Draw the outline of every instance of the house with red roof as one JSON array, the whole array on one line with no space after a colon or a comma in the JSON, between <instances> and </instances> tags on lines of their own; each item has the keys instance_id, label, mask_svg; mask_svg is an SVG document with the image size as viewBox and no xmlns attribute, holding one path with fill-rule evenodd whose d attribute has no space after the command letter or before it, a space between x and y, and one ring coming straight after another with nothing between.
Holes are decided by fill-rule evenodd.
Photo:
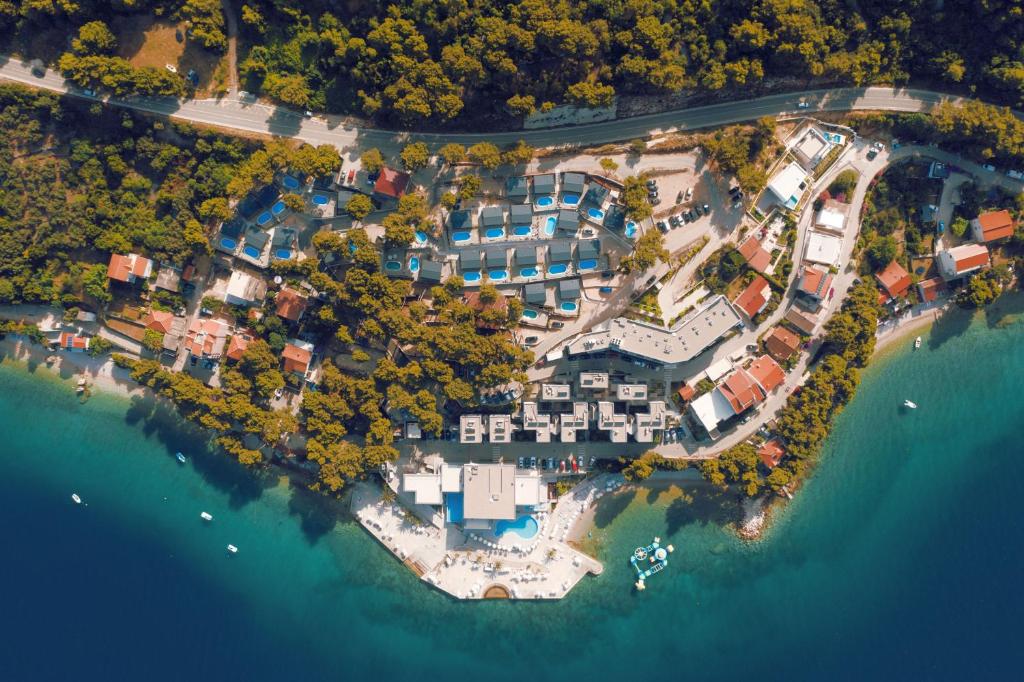
<instances>
[{"instance_id":1,"label":"house with red roof","mask_svg":"<svg viewBox=\"0 0 1024 682\"><path fill-rule=\"evenodd\" d=\"M252 337L247 330L240 330L232 335L227 345L227 349L225 353L225 357L230 360L236 362L240 361L244 353L252 340Z\"/></svg>"},{"instance_id":2,"label":"house with red roof","mask_svg":"<svg viewBox=\"0 0 1024 682\"><path fill-rule=\"evenodd\" d=\"M278 317L294 323L300 320L307 306L307 297L301 293L289 287L283 287L278 293L275 298L275 310Z\"/></svg>"},{"instance_id":3,"label":"house with red roof","mask_svg":"<svg viewBox=\"0 0 1024 682\"><path fill-rule=\"evenodd\" d=\"M185 343L192 357L213 360L221 357L228 333L228 325L223 321L216 319L197 318L192 321L185 335Z\"/></svg>"},{"instance_id":4,"label":"house with red roof","mask_svg":"<svg viewBox=\"0 0 1024 682\"><path fill-rule=\"evenodd\" d=\"M832 285L833 277L831 273L824 269L819 267L809 265L803 267L798 284L798 293L811 300L816 302L820 302L825 299Z\"/></svg>"},{"instance_id":5,"label":"house with red roof","mask_svg":"<svg viewBox=\"0 0 1024 682\"><path fill-rule=\"evenodd\" d=\"M772 439L767 441L758 449L757 454L766 468L772 469L779 464L785 453L782 443L779 439Z\"/></svg>"},{"instance_id":6,"label":"house with red roof","mask_svg":"<svg viewBox=\"0 0 1024 682\"><path fill-rule=\"evenodd\" d=\"M760 273L765 272L766 268L770 265L771 259L770 253L763 248L760 241L756 237L750 236L736 249L752 269Z\"/></svg>"},{"instance_id":7,"label":"house with red roof","mask_svg":"<svg viewBox=\"0 0 1024 682\"><path fill-rule=\"evenodd\" d=\"M884 270L876 274L875 276L880 286L888 296L889 300L905 296L912 284L912 280L910 274L896 261L894 260L888 264Z\"/></svg>"},{"instance_id":8,"label":"house with red roof","mask_svg":"<svg viewBox=\"0 0 1024 682\"><path fill-rule=\"evenodd\" d=\"M57 342L60 349L72 352L84 352L88 350L90 341L89 338L66 332L62 332L59 337Z\"/></svg>"},{"instance_id":9,"label":"house with red roof","mask_svg":"<svg viewBox=\"0 0 1024 682\"><path fill-rule=\"evenodd\" d=\"M971 223L973 237L977 242L986 243L1008 238L1014 234L1015 222L1007 209L999 211L990 211L979 214Z\"/></svg>"},{"instance_id":10,"label":"house with red roof","mask_svg":"<svg viewBox=\"0 0 1024 682\"><path fill-rule=\"evenodd\" d=\"M725 378L717 388L731 405L734 413L738 415L763 401L767 396L765 391L749 372L742 369L738 369Z\"/></svg>"},{"instance_id":11,"label":"house with red roof","mask_svg":"<svg viewBox=\"0 0 1024 682\"><path fill-rule=\"evenodd\" d=\"M920 281L917 286L919 294L923 302L927 303L935 301L940 293L946 289L945 283L939 276Z\"/></svg>"},{"instance_id":12,"label":"house with red roof","mask_svg":"<svg viewBox=\"0 0 1024 682\"><path fill-rule=\"evenodd\" d=\"M753 378L766 394L770 394L773 390L784 383L785 379L785 373L775 360L767 355L762 355L756 359L747 370L748 374Z\"/></svg>"},{"instance_id":13,"label":"house with red roof","mask_svg":"<svg viewBox=\"0 0 1024 682\"><path fill-rule=\"evenodd\" d=\"M305 378L309 371L314 346L310 343L295 339L290 339L286 344L282 352L283 371Z\"/></svg>"},{"instance_id":14,"label":"house with red roof","mask_svg":"<svg viewBox=\"0 0 1024 682\"><path fill-rule=\"evenodd\" d=\"M384 201L398 201L405 193L411 177L409 174L386 167L382 168L374 185L373 194L373 198Z\"/></svg>"},{"instance_id":15,"label":"house with red roof","mask_svg":"<svg viewBox=\"0 0 1024 682\"><path fill-rule=\"evenodd\" d=\"M765 347L768 353L778 361L784 362L798 352L801 344L801 339L797 334L782 326L776 326L764 339Z\"/></svg>"},{"instance_id":16,"label":"house with red roof","mask_svg":"<svg viewBox=\"0 0 1024 682\"><path fill-rule=\"evenodd\" d=\"M138 280L145 280L151 276L153 268L153 262L149 259L137 254L112 254L108 267L108 278L121 282L133 284Z\"/></svg>"},{"instance_id":17,"label":"house with red roof","mask_svg":"<svg viewBox=\"0 0 1024 682\"><path fill-rule=\"evenodd\" d=\"M174 322L174 316L171 311L150 310L142 319L143 325L148 329L156 331L163 334L171 333Z\"/></svg>"},{"instance_id":18,"label":"house with red roof","mask_svg":"<svg viewBox=\"0 0 1024 682\"><path fill-rule=\"evenodd\" d=\"M989 250L982 244L966 244L946 250L940 251L935 258L941 275L946 281L953 280L980 269L989 265L990 261Z\"/></svg>"},{"instance_id":19,"label":"house with red roof","mask_svg":"<svg viewBox=\"0 0 1024 682\"><path fill-rule=\"evenodd\" d=\"M766 308L771 297L771 288L767 280L759 274L739 295L732 303L745 313L748 318L752 319L760 312Z\"/></svg>"}]
</instances>

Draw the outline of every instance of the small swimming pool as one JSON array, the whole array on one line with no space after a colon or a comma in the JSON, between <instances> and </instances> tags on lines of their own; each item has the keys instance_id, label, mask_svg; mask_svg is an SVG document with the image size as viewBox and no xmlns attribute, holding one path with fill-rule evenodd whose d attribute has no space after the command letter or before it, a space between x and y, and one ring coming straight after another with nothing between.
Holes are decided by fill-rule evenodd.
<instances>
[{"instance_id":1,"label":"small swimming pool","mask_svg":"<svg viewBox=\"0 0 1024 682\"><path fill-rule=\"evenodd\" d=\"M402 264L397 261L387 261L384 265L385 269L392 272L402 270Z\"/></svg>"},{"instance_id":2,"label":"small swimming pool","mask_svg":"<svg viewBox=\"0 0 1024 682\"><path fill-rule=\"evenodd\" d=\"M557 263L549 266L547 270L548 273L557 275L560 274L564 274L567 270L567 265L563 263Z\"/></svg>"},{"instance_id":3,"label":"small swimming pool","mask_svg":"<svg viewBox=\"0 0 1024 682\"><path fill-rule=\"evenodd\" d=\"M548 207L552 206L554 202L554 198L551 196L542 196L536 200L536 205L540 207Z\"/></svg>"},{"instance_id":4,"label":"small swimming pool","mask_svg":"<svg viewBox=\"0 0 1024 682\"><path fill-rule=\"evenodd\" d=\"M597 220L603 220L605 214L602 210L595 208L589 208L587 212L588 216L592 219Z\"/></svg>"},{"instance_id":5,"label":"small swimming pool","mask_svg":"<svg viewBox=\"0 0 1024 682\"><path fill-rule=\"evenodd\" d=\"M635 222L630 221L625 224L625 236L628 238L633 238L636 234L637 230L637 226Z\"/></svg>"},{"instance_id":6,"label":"small swimming pool","mask_svg":"<svg viewBox=\"0 0 1024 682\"><path fill-rule=\"evenodd\" d=\"M261 255L261 251L256 248L252 246L245 246L243 249L243 253L248 257L254 259L258 259Z\"/></svg>"},{"instance_id":7,"label":"small swimming pool","mask_svg":"<svg viewBox=\"0 0 1024 682\"><path fill-rule=\"evenodd\" d=\"M503 536L507 532L511 532L524 539L528 540L536 536L539 530L539 526L536 520L532 516L526 515L520 517L513 521L499 520L495 523L495 535L499 537Z\"/></svg>"},{"instance_id":8,"label":"small swimming pool","mask_svg":"<svg viewBox=\"0 0 1024 682\"><path fill-rule=\"evenodd\" d=\"M557 220L554 216L550 216L545 220L544 230L544 234L549 237L554 236Z\"/></svg>"},{"instance_id":9,"label":"small swimming pool","mask_svg":"<svg viewBox=\"0 0 1024 682\"><path fill-rule=\"evenodd\" d=\"M349 244L348 249L350 254L354 254L357 250L357 245L353 242L349 242Z\"/></svg>"},{"instance_id":10,"label":"small swimming pool","mask_svg":"<svg viewBox=\"0 0 1024 682\"><path fill-rule=\"evenodd\" d=\"M488 228L485 233L486 237L490 239L495 239L503 237L505 233L503 228Z\"/></svg>"},{"instance_id":11,"label":"small swimming pool","mask_svg":"<svg viewBox=\"0 0 1024 682\"><path fill-rule=\"evenodd\" d=\"M578 205L580 198L578 194L562 194L562 202L567 205Z\"/></svg>"},{"instance_id":12,"label":"small swimming pool","mask_svg":"<svg viewBox=\"0 0 1024 682\"><path fill-rule=\"evenodd\" d=\"M537 269L533 267L528 267L524 268L521 268L519 272L519 277L525 277L529 278L536 277L538 273Z\"/></svg>"},{"instance_id":13,"label":"small swimming pool","mask_svg":"<svg viewBox=\"0 0 1024 682\"><path fill-rule=\"evenodd\" d=\"M272 206L271 211L274 216L280 215L284 211L286 207L284 202L279 200Z\"/></svg>"},{"instance_id":14,"label":"small swimming pool","mask_svg":"<svg viewBox=\"0 0 1024 682\"><path fill-rule=\"evenodd\" d=\"M580 261L578 265L578 270L589 270L594 269L597 265L597 259L586 259Z\"/></svg>"},{"instance_id":15,"label":"small swimming pool","mask_svg":"<svg viewBox=\"0 0 1024 682\"><path fill-rule=\"evenodd\" d=\"M291 251L288 249L279 249L275 251L275 258L282 260L286 260L291 258Z\"/></svg>"},{"instance_id":16,"label":"small swimming pool","mask_svg":"<svg viewBox=\"0 0 1024 682\"><path fill-rule=\"evenodd\" d=\"M312 197L312 203L315 205L321 206L325 205L329 203L329 197L325 195L321 194L314 194Z\"/></svg>"},{"instance_id":17,"label":"small swimming pool","mask_svg":"<svg viewBox=\"0 0 1024 682\"><path fill-rule=\"evenodd\" d=\"M409 259L409 268L410 272L414 273L418 272L420 266L420 262L418 257L414 256Z\"/></svg>"},{"instance_id":18,"label":"small swimming pool","mask_svg":"<svg viewBox=\"0 0 1024 682\"><path fill-rule=\"evenodd\" d=\"M478 271L471 271L463 273L463 278L464 282L476 282L480 281L481 277L481 273Z\"/></svg>"},{"instance_id":19,"label":"small swimming pool","mask_svg":"<svg viewBox=\"0 0 1024 682\"><path fill-rule=\"evenodd\" d=\"M488 276L490 280L495 281L501 281L507 279L508 275L507 270L501 269L496 269L488 271Z\"/></svg>"},{"instance_id":20,"label":"small swimming pool","mask_svg":"<svg viewBox=\"0 0 1024 682\"><path fill-rule=\"evenodd\" d=\"M464 501L462 493L448 493L445 497L446 503L447 519L449 523L461 524L463 520L464 508Z\"/></svg>"},{"instance_id":21,"label":"small swimming pool","mask_svg":"<svg viewBox=\"0 0 1024 682\"><path fill-rule=\"evenodd\" d=\"M265 225L271 221L273 217L269 211L265 211L259 215L256 220L257 224L261 226Z\"/></svg>"},{"instance_id":22,"label":"small swimming pool","mask_svg":"<svg viewBox=\"0 0 1024 682\"><path fill-rule=\"evenodd\" d=\"M532 231L532 227L528 225L522 226L515 226L513 229L513 234L516 236L526 236L530 235Z\"/></svg>"},{"instance_id":23,"label":"small swimming pool","mask_svg":"<svg viewBox=\"0 0 1024 682\"><path fill-rule=\"evenodd\" d=\"M424 244L428 241L428 237L426 233L422 231L415 231L415 238L416 242L420 244Z\"/></svg>"},{"instance_id":24,"label":"small swimming pool","mask_svg":"<svg viewBox=\"0 0 1024 682\"><path fill-rule=\"evenodd\" d=\"M533 320L538 318L539 314L536 310L528 309L524 309L522 314L522 318L526 319Z\"/></svg>"},{"instance_id":25,"label":"small swimming pool","mask_svg":"<svg viewBox=\"0 0 1024 682\"><path fill-rule=\"evenodd\" d=\"M222 237L220 241L221 247L227 250L234 251L237 246L237 242L233 239L226 237Z\"/></svg>"},{"instance_id":26,"label":"small swimming pool","mask_svg":"<svg viewBox=\"0 0 1024 682\"><path fill-rule=\"evenodd\" d=\"M578 309L578 303L571 301L562 302L560 306L561 310L568 312L576 312Z\"/></svg>"},{"instance_id":27,"label":"small swimming pool","mask_svg":"<svg viewBox=\"0 0 1024 682\"><path fill-rule=\"evenodd\" d=\"M467 231L460 231L452 234L451 238L453 242L458 243L466 242L470 241L471 237L470 233Z\"/></svg>"},{"instance_id":28,"label":"small swimming pool","mask_svg":"<svg viewBox=\"0 0 1024 682\"><path fill-rule=\"evenodd\" d=\"M285 175L282 179L282 183L283 187L289 190L294 190L300 187L298 180L291 176Z\"/></svg>"}]
</instances>

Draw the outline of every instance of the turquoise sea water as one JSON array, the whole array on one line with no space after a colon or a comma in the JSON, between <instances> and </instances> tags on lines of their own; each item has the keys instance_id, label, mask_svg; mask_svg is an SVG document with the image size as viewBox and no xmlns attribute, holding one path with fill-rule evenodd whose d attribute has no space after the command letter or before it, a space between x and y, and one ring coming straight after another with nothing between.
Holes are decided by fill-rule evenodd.
<instances>
[{"instance_id":1,"label":"turquoise sea water","mask_svg":"<svg viewBox=\"0 0 1024 682\"><path fill-rule=\"evenodd\" d=\"M859 395L839 420L819 471L759 545L744 545L717 525L732 518L729 500L683 497L673 490L606 497L594 533L607 571L585 581L561 603L455 603L419 582L335 508L272 477L258 481L220 457L203 454L198 440L148 401L97 396L81 406L66 383L7 363L0 369L0 514L5 532L0 593L0 679L299 679L437 680L440 676L486 680L618 680L651 675L671 679L1016 679L1023 656L1018 642L1024 531L1021 518L1024 324L996 325L995 315L968 326L963 318L946 318L915 353L908 342L869 369ZM626 559L632 548L656 535L676 546L671 564L637 595ZM900 412L904 397L921 405L916 412ZM68 497L75 490L88 505L74 506ZM183 467L173 457L179 448L190 457ZM216 517L210 526L198 519L204 509ZM233 558L223 550L229 541L241 549Z\"/></svg>"}]
</instances>

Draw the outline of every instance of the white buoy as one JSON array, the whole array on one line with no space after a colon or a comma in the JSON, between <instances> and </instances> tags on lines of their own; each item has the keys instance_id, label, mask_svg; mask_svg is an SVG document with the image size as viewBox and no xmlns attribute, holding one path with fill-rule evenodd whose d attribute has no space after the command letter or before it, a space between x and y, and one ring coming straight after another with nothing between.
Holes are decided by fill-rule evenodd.
<instances>
[{"instance_id":1,"label":"white buoy","mask_svg":"<svg viewBox=\"0 0 1024 682\"><path fill-rule=\"evenodd\" d=\"M668 552L670 553L674 551L674 549L673 545L668 545L667 548Z\"/></svg>"},{"instance_id":2,"label":"white buoy","mask_svg":"<svg viewBox=\"0 0 1024 682\"><path fill-rule=\"evenodd\" d=\"M203 511L200 515L203 520L207 521L211 521L213 520L213 516L207 512Z\"/></svg>"},{"instance_id":3,"label":"white buoy","mask_svg":"<svg viewBox=\"0 0 1024 682\"><path fill-rule=\"evenodd\" d=\"M227 549L230 553L234 554L238 552L238 548L232 544L227 544Z\"/></svg>"}]
</instances>

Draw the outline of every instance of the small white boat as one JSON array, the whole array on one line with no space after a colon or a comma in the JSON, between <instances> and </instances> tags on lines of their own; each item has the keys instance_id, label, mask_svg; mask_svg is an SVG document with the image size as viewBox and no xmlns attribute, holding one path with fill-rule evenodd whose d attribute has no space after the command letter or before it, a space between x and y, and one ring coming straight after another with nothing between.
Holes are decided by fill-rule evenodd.
<instances>
[{"instance_id":1,"label":"small white boat","mask_svg":"<svg viewBox=\"0 0 1024 682\"><path fill-rule=\"evenodd\" d=\"M227 549L230 553L234 554L238 552L238 548L232 544L227 544Z\"/></svg>"},{"instance_id":2,"label":"small white boat","mask_svg":"<svg viewBox=\"0 0 1024 682\"><path fill-rule=\"evenodd\" d=\"M213 516L207 512L203 511L200 515L203 520L208 522L213 520Z\"/></svg>"},{"instance_id":3,"label":"small white boat","mask_svg":"<svg viewBox=\"0 0 1024 682\"><path fill-rule=\"evenodd\" d=\"M911 409L915 409L918 407L917 404L909 400L904 400L903 405L908 408Z\"/></svg>"},{"instance_id":4,"label":"small white boat","mask_svg":"<svg viewBox=\"0 0 1024 682\"><path fill-rule=\"evenodd\" d=\"M919 350L922 344L922 340L920 336L917 336L914 343L914 348Z\"/></svg>"},{"instance_id":5,"label":"small white boat","mask_svg":"<svg viewBox=\"0 0 1024 682\"><path fill-rule=\"evenodd\" d=\"M186 459L182 452L177 452L176 455L177 460L181 463L184 464L186 463Z\"/></svg>"},{"instance_id":6,"label":"small white boat","mask_svg":"<svg viewBox=\"0 0 1024 682\"><path fill-rule=\"evenodd\" d=\"M71 498L75 504L80 504L83 502L82 501L80 497L77 493L72 493Z\"/></svg>"}]
</instances>

